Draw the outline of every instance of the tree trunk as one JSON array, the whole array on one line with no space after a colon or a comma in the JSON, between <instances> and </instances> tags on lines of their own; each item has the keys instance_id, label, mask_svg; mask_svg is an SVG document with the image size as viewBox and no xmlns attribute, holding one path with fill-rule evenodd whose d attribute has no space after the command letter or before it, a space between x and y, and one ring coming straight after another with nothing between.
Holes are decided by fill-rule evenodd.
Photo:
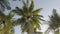
<instances>
[{"instance_id":1,"label":"tree trunk","mask_svg":"<svg viewBox=\"0 0 60 34\"><path fill-rule=\"evenodd\" d=\"M34 34L34 32L33 32L31 23L27 23L29 24L29 34Z\"/></svg>"}]
</instances>

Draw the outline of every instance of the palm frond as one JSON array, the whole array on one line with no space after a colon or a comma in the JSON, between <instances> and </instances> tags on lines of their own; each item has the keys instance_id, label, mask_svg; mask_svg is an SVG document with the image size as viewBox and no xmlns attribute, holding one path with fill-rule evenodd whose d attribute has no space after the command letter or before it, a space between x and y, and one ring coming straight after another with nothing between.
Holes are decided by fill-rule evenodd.
<instances>
[{"instance_id":1,"label":"palm frond","mask_svg":"<svg viewBox=\"0 0 60 34\"><path fill-rule=\"evenodd\" d=\"M35 2L31 1L31 4L29 8L29 11L32 12L34 8L34 3Z\"/></svg>"},{"instance_id":2,"label":"palm frond","mask_svg":"<svg viewBox=\"0 0 60 34\"><path fill-rule=\"evenodd\" d=\"M40 9L38 9L32 12L34 15L40 13L42 9L41 7Z\"/></svg>"},{"instance_id":3,"label":"palm frond","mask_svg":"<svg viewBox=\"0 0 60 34\"><path fill-rule=\"evenodd\" d=\"M6 15L2 12L0 10L0 18L6 18Z\"/></svg>"},{"instance_id":4,"label":"palm frond","mask_svg":"<svg viewBox=\"0 0 60 34\"><path fill-rule=\"evenodd\" d=\"M1 7L0 11L4 11L5 9L5 7L1 1L0 2L0 7Z\"/></svg>"},{"instance_id":5,"label":"palm frond","mask_svg":"<svg viewBox=\"0 0 60 34\"><path fill-rule=\"evenodd\" d=\"M42 15L41 15L34 15L32 16L43 17Z\"/></svg>"},{"instance_id":6,"label":"palm frond","mask_svg":"<svg viewBox=\"0 0 60 34\"><path fill-rule=\"evenodd\" d=\"M1 7L2 5L2 10L5 10L6 7L9 11L11 9L10 4L7 0L3 0L1 1L0 2Z\"/></svg>"},{"instance_id":7,"label":"palm frond","mask_svg":"<svg viewBox=\"0 0 60 34\"><path fill-rule=\"evenodd\" d=\"M20 16L24 15L23 12L23 10L17 7L16 6L16 10L12 10L12 12L16 13L18 15L22 15Z\"/></svg>"},{"instance_id":8,"label":"palm frond","mask_svg":"<svg viewBox=\"0 0 60 34\"><path fill-rule=\"evenodd\" d=\"M26 22L25 18L21 17L23 18L19 19L21 18L17 19L17 23L20 24L24 24L22 23Z\"/></svg>"},{"instance_id":9,"label":"palm frond","mask_svg":"<svg viewBox=\"0 0 60 34\"><path fill-rule=\"evenodd\" d=\"M15 15L13 14L12 14L11 10L7 16L6 15L7 19L13 19L11 18Z\"/></svg>"},{"instance_id":10,"label":"palm frond","mask_svg":"<svg viewBox=\"0 0 60 34\"><path fill-rule=\"evenodd\" d=\"M26 4L24 7L23 5L23 10L25 14L29 12L28 7Z\"/></svg>"},{"instance_id":11,"label":"palm frond","mask_svg":"<svg viewBox=\"0 0 60 34\"><path fill-rule=\"evenodd\" d=\"M22 0L23 5L26 6L27 4L23 1L25 0Z\"/></svg>"},{"instance_id":12,"label":"palm frond","mask_svg":"<svg viewBox=\"0 0 60 34\"><path fill-rule=\"evenodd\" d=\"M33 16L32 21L34 25L35 27L36 25L36 28L40 29L40 21L38 17L34 17Z\"/></svg>"},{"instance_id":13,"label":"palm frond","mask_svg":"<svg viewBox=\"0 0 60 34\"><path fill-rule=\"evenodd\" d=\"M28 26L29 28L28 24L25 23L23 27L22 29L21 27L22 31L23 32L27 32L25 31L29 30Z\"/></svg>"}]
</instances>

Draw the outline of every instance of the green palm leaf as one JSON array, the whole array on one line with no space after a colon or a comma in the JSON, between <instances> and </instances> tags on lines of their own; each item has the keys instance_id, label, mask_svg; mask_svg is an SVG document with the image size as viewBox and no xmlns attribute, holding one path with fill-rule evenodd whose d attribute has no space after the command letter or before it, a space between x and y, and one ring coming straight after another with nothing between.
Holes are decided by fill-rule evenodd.
<instances>
[{"instance_id":1,"label":"green palm leaf","mask_svg":"<svg viewBox=\"0 0 60 34\"><path fill-rule=\"evenodd\" d=\"M31 4L29 8L29 11L33 11L34 7L34 3L35 2L31 1Z\"/></svg>"},{"instance_id":2,"label":"green palm leaf","mask_svg":"<svg viewBox=\"0 0 60 34\"><path fill-rule=\"evenodd\" d=\"M18 15L22 15L20 16L24 15L23 12L23 10L18 8L17 6L16 9L17 10L13 10L11 11L17 14Z\"/></svg>"},{"instance_id":3,"label":"green palm leaf","mask_svg":"<svg viewBox=\"0 0 60 34\"><path fill-rule=\"evenodd\" d=\"M35 15L41 12L42 8L41 8L39 9L38 9L32 12L34 15Z\"/></svg>"}]
</instances>

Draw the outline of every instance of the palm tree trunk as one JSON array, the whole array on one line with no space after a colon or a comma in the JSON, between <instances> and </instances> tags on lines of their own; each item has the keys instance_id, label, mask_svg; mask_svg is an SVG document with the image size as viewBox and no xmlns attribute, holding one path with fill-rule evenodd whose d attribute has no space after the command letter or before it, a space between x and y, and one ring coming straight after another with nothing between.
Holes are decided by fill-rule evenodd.
<instances>
[{"instance_id":1,"label":"palm tree trunk","mask_svg":"<svg viewBox=\"0 0 60 34\"><path fill-rule=\"evenodd\" d=\"M29 34L34 34L34 32L33 32L31 23L27 23L29 24Z\"/></svg>"},{"instance_id":2,"label":"palm tree trunk","mask_svg":"<svg viewBox=\"0 0 60 34\"><path fill-rule=\"evenodd\" d=\"M60 34L60 26L59 28L59 34Z\"/></svg>"}]
</instances>

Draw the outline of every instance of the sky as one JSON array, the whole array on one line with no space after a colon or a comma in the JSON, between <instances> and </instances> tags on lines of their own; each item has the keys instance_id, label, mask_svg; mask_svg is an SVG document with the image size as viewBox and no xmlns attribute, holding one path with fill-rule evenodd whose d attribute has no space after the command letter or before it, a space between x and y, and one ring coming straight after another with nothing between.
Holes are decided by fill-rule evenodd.
<instances>
[{"instance_id":1,"label":"sky","mask_svg":"<svg viewBox=\"0 0 60 34\"><path fill-rule=\"evenodd\" d=\"M57 9L57 12L60 13L59 10L60 12L60 0L34 0L35 6L35 8L33 9L43 8L43 9L40 14L44 16L44 20L48 21L49 19L48 15L49 17L52 13L52 10L55 9ZM14 1L10 0L10 4L12 9L15 9L16 5L17 6L21 8L22 8L22 2L20 1ZM21 30L20 26L16 26L15 29L15 34L21 34ZM43 29L40 31L44 32L48 27L48 25L44 24L46 25L42 25L41 27ZM7 11L7 9L5 13L9 13ZM50 34L52 34L51 32ZM17 16L16 15L16 17L17 17Z\"/></svg>"}]
</instances>

